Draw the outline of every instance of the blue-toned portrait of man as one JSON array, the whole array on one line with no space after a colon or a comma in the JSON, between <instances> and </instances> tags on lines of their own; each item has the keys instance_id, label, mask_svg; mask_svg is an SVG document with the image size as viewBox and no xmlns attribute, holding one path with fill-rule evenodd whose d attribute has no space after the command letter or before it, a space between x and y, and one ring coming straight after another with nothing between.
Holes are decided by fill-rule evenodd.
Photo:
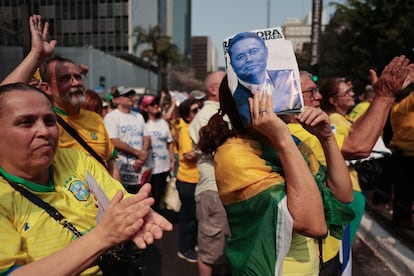
<instances>
[{"instance_id":1,"label":"blue-toned portrait of man","mask_svg":"<svg viewBox=\"0 0 414 276\"><path fill-rule=\"evenodd\" d=\"M289 110L301 109L301 104L298 86L295 80L293 69L279 70L267 70L268 54L268 49L263 38L259 37L255 32L244 32L236 35L229 40L228 47L228 53L230 60L230 64L237 77L238 81L237 86L233 92L233 97L245 126L251 125L251 123L248 99L256 91L271 93L273 102L274 112L279 113Z\"/></svg>"}]
</instances>

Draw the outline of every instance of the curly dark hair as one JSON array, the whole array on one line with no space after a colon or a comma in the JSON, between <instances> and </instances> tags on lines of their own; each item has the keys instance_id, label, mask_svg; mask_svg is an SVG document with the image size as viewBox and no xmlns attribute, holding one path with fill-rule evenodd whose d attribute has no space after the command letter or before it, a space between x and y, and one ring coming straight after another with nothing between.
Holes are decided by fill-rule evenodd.
<instances>
[{"instance_id":1,"label":"curly dark hair","mask_svg":"<svg viewBox=\"0 0 414 276\"><path fill-rule=\"evenodd\" d=\"M190 114L191 110L191 106L194 104L199 104L199 101L196 99L192 97L189 97L180 104L178 108L178 113L181 118L188 123L189 123L187 119L186 119Z\"/></svg>"},{"instance_id":2,"label":"curly dark hair","mask_svg":"<svg viewBox=\"0 0 414 276\"><path fill-rule=\"evenodd\" d=\"M232 94L228 86L227 77L226 75L222 81L219 89L220 111L211 117L207 125L201 128L199 132L200 140L197 147L204 153L213 154L220 145L224 143L227 139L246 132L236 106L234 102ZM229 125L223 118L224 114L228 116L231 123L231 128Z\"/></svg>"}]
</instances>

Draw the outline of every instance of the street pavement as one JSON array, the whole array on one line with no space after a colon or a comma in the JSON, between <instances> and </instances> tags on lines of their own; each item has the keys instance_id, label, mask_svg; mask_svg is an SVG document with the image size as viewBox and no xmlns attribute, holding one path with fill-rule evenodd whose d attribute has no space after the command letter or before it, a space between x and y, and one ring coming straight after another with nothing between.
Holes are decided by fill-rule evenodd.
<instances>
[{"instance_id":1,"label":"street pavement","mask_svg":"<svg viewBox=\"0 0 414 276\"><path fill-rule=\"evenodd\" d=\"M395 238L371 217L367 212L363 217L359 231L353 245L353 275L380 276L397 276L414 275L414 251ZM166 232L161 240L158 240L143 253L142 258L145 268L144 276L198 276L197 264L188 262L179 258L177 254L178 220L178 216L175 212L164 211L162 214L170 220L174 225L173 232Z\"/></svg>"},{"instance_id":2,"label":"street pavement","mask_svg":"<svg viewBox=\"0 0 414 276\"><path fill-rule=\"evenodd\" d=\"M178 239L178 214L167 210L159 212L175 225L172 232L164 232L163 239L155 241L153 245L149 246L142 256L142 260L145 267L144 276L194 276L198 275L197 263L190 263L182 259L177 256Z\"/></svg>"},{"instance_id":3,"label":"street pavement","mask_svg":"<svg viewBox=\"0 0 414 276\"><path fill-rule=\"evenodd\" d=\"M376 214L372 214L368 208L363 217L358 232L358 236L362 241L364 243L396 274L393 275L414 275L414 266L413 233L408 232L411 230L400 229L397 227L392 227L390 223L384 224L378 216L372 217Z\"/></svg>"}]
</instances>

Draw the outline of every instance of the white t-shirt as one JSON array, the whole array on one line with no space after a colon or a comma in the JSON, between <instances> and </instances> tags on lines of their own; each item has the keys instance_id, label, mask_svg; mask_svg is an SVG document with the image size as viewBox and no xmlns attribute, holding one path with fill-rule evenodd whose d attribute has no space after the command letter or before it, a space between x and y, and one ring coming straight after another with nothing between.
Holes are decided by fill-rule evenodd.
<instances>
[{"instance_id":1,"label":"white t-shirt","mask_svg":"<svg viewBox=\"0 0 414 276\"><path fill-rule=\"evenodd\" d=\"M168 171L170 170L170 154L168 148L168 144L173 141L170 129L167 122L163 119L157 119L156 121L148 120L145 126L145 132L150 134L151 140L151 147L150 156L152 157L153 165L153 169L152 173L156 174Z\"/></svg>"},{"instance_id":2,"label":"white t-shirt","mask_svg":"<svg viewBox=\"0 0 414 276\"><path fill-rule=\"evenodd\" d=\"M133 111L128 113L124 113L116 109L108 113L104 118L104 123L110 138L117 138L126 143L131 147L138 150L141 150L143 146L143 136L149 136L149 133L145 132L145 122L143 117L140 113ZM122 178L122 183L125 185L136 185L140 184L142 174L146 173L146 177L151 171L152 165L150 157L140 171L136 172L133 170L133 166L136 160L135 156L119 151L116 161Z\"/></svg>"},{"instance_id":3,"label":"white t-shirt","mask_svg":"<svg viewBox=\"0 0 414 276\"><path fill-rule=\"evenodd\" d=\"M202 153L197 160L197 167L199 171L199 181L196 187L195 191L195 195L198 195L205 191L218 191L217 186L215 179L214 161L211 155ZM199 140L199 130L208 123L209 119L216 113L218 112L220 106L219 102L208 100L204 102L203 107L197 114L191 123L189 128L189 132L191 139L192 137L193 144L198 144Z\"/></svg>"}]
</instances>

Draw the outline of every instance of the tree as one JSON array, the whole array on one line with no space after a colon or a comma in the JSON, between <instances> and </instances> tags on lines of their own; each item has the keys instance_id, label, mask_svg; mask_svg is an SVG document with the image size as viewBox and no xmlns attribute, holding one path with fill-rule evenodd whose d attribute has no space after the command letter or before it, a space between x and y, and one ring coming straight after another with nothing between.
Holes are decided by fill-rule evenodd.
<instances>
[{"instance_id":1,"label":"tree","mask_svg":"<svg viewBox=\"0 0 414 276\"><path fill-rule=\"evenodd\" d=\"M177 46L171 42L171 38L163 34L160 27L157 25L155 26L149 26L147 31L140 26L135 27L132 36L136 36L136 41L133 47L135 53L142 48L143 48L140 54L141 58L148 63L148 87L150 83L150 68L152 64L156 64L158 69L158 90L162 87L166 87L168 71L169 66L179 64L183 61L183 57L179 52Z\"/></svg>"},{"instance_id":2,"label":"tree","mask_svg":"<svg viewBox=\"0 0 414 276\"><path fill-rule=\"evenodd\" d=\"M336 3L337 9L321 37L321 55L320 74L323 78L337 76L345 76L350 77L356 87L361 88L369 82L368 75L368 70L373 67L379 74L393 57L404 54L413 61L414 31L414 15L412 12L414 8L414 2L411 0L349 0L344 4L340 4Z\"/></svg>"}]
</instances>

